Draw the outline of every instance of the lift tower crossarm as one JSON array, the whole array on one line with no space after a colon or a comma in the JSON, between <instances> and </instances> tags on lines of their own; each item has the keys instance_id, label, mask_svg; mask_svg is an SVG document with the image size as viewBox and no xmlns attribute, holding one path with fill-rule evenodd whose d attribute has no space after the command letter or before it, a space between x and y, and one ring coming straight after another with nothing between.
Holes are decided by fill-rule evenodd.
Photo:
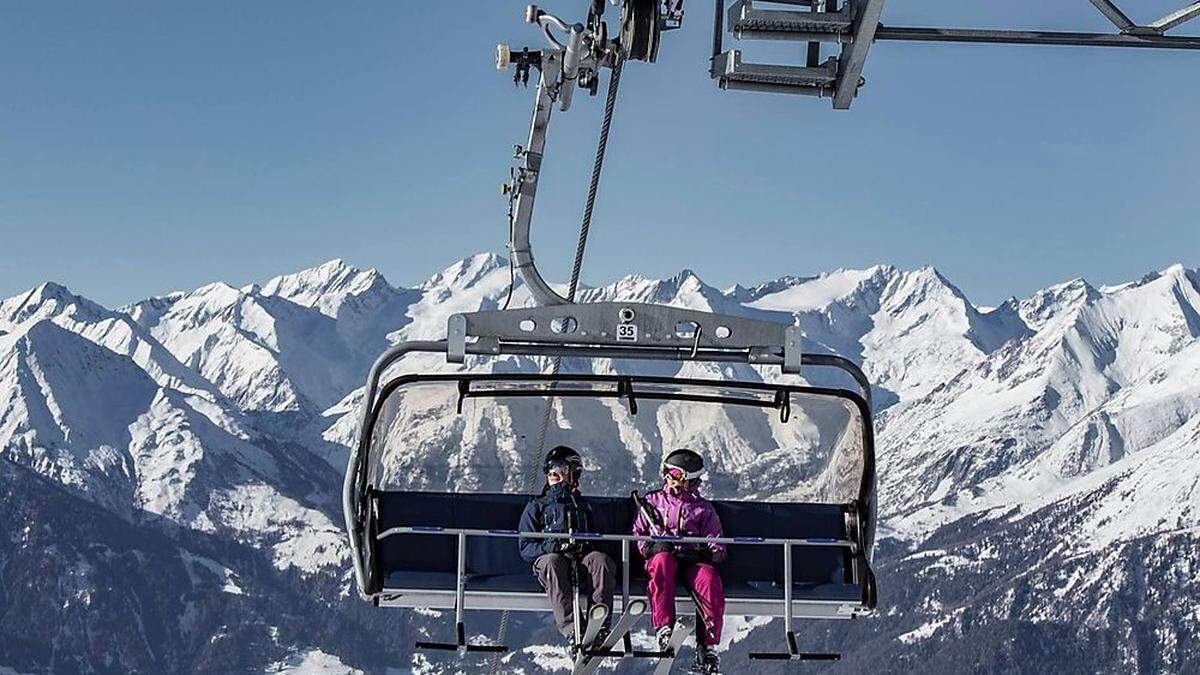
<instances>
[{"instance_id":1,"label":"lift tower crossarm","mask_svg":"<svg viewBox=\"0 0 1200 675\"><path fill-rule=\"evenodd\" d=\"M1200 15L1200 2L1195 2L1162 18L1148 25L1148 27L1158 32L1164 32L1180 25Z\"/></svg>"},{"instance_id":2,"label":"lift tower crossarm","mask_svg":"<svg viewBox=\"0 0 1200 675\"><path fill-rule=\"evenodd\" d=\"M1123 47L1200 50L1200 37L1132 34L1110 34L1067 32L1003 30L880 26L875 36L878 40L1005 44L1107 47Z\"/></svg>"},{"instance_id":3,"label":"lift tower crossarm","mask_svg":"<svg viewBox=\"0 0 1200 675\"><path fill-rule=\"evenodd\" d=\"M1109 0L1090 0L1092 4L1122 32L1130 31L1136 27L1134 23L1115 5Z\"/></svg>"},{"instance_id":4,"label":"lift tower crossarm","mask_svg":"<svg viewBox=\"0 0 1200 675\"><path fill-rule=\"evenodd\" d=\"M841 67L833 99L834 109L848 109L856 94L859 86L862 71L871 45L875 38L875 34L878 28L885 0L852 0L852 4L855 8L854 19L853 40L840 62Z\"/></svg>"}]
</instances>

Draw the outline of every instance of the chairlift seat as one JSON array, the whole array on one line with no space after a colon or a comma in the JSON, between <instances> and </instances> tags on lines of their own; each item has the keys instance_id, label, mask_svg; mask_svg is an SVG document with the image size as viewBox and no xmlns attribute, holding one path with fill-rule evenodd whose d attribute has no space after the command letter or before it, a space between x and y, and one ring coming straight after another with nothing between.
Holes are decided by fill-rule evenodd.
<instances>
[{"instance_id":1,"label":"chairlift seat","mask_svg":"<svg viewBox=\"0 0 1200 675\"><path fill-rule=\"evenodd\" d=\"M530 495L485 493L443 493L375 490L372 495L378 533L399 526L454 529L513 530ZM404 533L377 539L374 576L381 591L454 591L456 583L456 537L429 533ZM713 502L728 537L770 537L848 539L844 507L835 504L767 503L717 500ZM868 587L850 571L856 555L844 546L796 547L793 552L793 599L874 605ZM536 595L544 592L529 563L520 557L516 538L471 536L467 540L465 589L469 593ZM782 560L778 546L731 545L727 560L719 566L727 599L783 603ZM636 509L629 498L588 497L599 534L628 534ZM630 552L630 597L645 597L646 579L640 555ZM600 540L593 545L609 554L618 564L618 579L622 578L620 543ZM676 596L686 600L686 590L680 585Z\"/></svg>"}]
</instances>

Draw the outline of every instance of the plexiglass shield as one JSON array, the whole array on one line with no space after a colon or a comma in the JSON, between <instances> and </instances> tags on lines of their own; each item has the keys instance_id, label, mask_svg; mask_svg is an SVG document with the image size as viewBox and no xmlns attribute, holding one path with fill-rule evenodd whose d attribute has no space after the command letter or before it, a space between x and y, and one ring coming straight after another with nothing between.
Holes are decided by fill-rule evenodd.
<instances>
[{"instance_id":1,"label":"plexiglass shield","mask_svg":"<svg viewBox=\"0 0 1200 675\"><path fill-rule=\"evenodd\" d=\"M396 491L537 493L544 483L541 458L556 445L571 445L585 458L581 492L598 496L627 496L632 489L652 489L661 485L660 462L667 453L684 446L702 454L708 471L700 492L712 499L845 504L859 498L870 457L862 403L846 392L818 388L641 378L490 376L471 380L443 376L439 379L404 379L387 387L379 402L369 447L368 484L380 490Z\"/></svg>"}]
</instances>

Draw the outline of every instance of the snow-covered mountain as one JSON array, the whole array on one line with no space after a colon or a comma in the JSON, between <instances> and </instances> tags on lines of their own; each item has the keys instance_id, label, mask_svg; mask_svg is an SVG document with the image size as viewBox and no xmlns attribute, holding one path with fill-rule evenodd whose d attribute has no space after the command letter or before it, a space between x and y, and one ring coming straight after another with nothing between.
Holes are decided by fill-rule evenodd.
<instances>
[{"instance_id":1,"label":"snow-covered mountain","mask_svg":"<svg viewBox=\"0 0 1200 675\"><path fill-rule=\"evenodd\" d=\"M464 258L415 288L392 287L376 270L358 270L338 260L241 289L218 283L109 310L50 282L0 303L0 523L0 668L0 672L363 671L472 672L470 662L432 662L406 648L414 635L444 628L423 613L366 608L351 589L338 490L367 367L384 347L400 339L440 339L449 313L501 307L509 291L509 264L492 254ZM804 627L805 648L842 650L842 671L1184 672L1199 669L1200 582L1200 271L1174 266L1125 285L1098 288L1076 279L984 311L933 268L910 270L879 266L718 290L687 269L668 279L627 278L582 291L581 301L628 299L795 322L805 331L808 349L839 352L860 362L875 385L880 486L879 617L863 621ZM470 480L484 488L521 489L530 463L495 424L488 440L452 460L478 468ZM509 641L536 645L507 658L501 670L531 672L554 661L545 617L517 616ZM706 432L732 450L718 460L755 477L762 472L739 466L738 444L768 444L778 431L723 417L705 421ZM434 424L397 469L424 486L450 468ZM747 623L734 632L726 663L739 664L750 649L777 648L777 630ZM644 464L632 432L600 414L586 428L598 437L619 433L626 447L596 461ZM508 358L487 367L521 371L548 367L541 359ZM413 355L402 369L457 369L432 355ZM715 366L657 365L654 372L717 375ZM479 631L495 629L495 615L471 620ZM738 378L772 377L751 367L736 367ZM508 301L519 307L530 299L519 284Z\"/></svg>"}]
</instances>

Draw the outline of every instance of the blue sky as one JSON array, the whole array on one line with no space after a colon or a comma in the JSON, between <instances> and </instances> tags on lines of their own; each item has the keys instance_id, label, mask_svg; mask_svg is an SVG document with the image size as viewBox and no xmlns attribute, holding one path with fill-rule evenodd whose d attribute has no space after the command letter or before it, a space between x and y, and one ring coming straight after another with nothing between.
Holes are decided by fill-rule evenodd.
<instances>
[{"instance_id":1,"label":"blue sky","mask_svg":"<svg viewBox=\"0 0 1200 675\"><path fill-rule=\"evenodd\" d=\"M496 188L507 175L512 144L525 140L532 90L517 90L492 65L494 43L538 44L518 2L424 3L409 2L79 3L9 3L0 26L0 297L53 278L109 306L215 280L246 284L337 257L382 270L395 284L415 283L456 259L483 249L505 253L505 205ZM663 277L688 266L716 286L886 262L906 267L933 264L981 304L1080 275L1100 284L1129 280L1176 262L1200 266L1200 52L878 43L866 67L867 85L849 112L833 111L826 100L718 91L707 76L711 5L690 0L684 30L666 35L658 64L631 63L625 73L583 280L600 284L630 272ZM547 277L565 280L582 207L604 93L555 118L534 228L535 251ZM1010 3L891 0L884 23L1106 30L1105 20L1084 0L1012 8ZM783 63L802 47L744 42L746 55ZM1137 3L1134 19L1152 20L1175 4L1153 0ZM542 2L546 9L580 17L587 2Z\"/></svg>"}]
</instances>

